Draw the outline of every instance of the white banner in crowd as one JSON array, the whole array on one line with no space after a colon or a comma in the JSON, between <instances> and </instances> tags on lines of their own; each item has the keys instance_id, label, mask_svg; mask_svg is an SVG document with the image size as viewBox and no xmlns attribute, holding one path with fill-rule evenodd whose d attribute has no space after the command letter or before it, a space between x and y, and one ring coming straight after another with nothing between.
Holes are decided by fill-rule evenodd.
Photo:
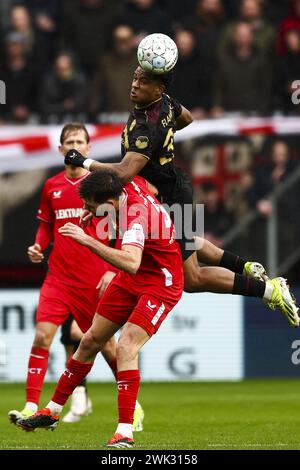
<instances>
[{"instance_id":1,"label":"white banner in crowd","mask_svg":"<svg viewBox=\"0 0 300 470\"><path fill-rule=\"evenodd\" d=\"M156 335L145 345L140 356L142 379L147 381L156 380L160 381L179 380L239 380L244 376L243 366L244 362L243 351L243 309L242 298L237 296L208 294L184 294L181 300L165 321ZM28 356L34 336L34 320L38 299L39 292L35 289L0 289L0 381L24 381L26 377ZM59 331L51 348L49 367L46 380L51 381L56 381L64 369L65 365L64 349L59 340ZM88 379L95 381L112 381L112 374L100 354Z\"/></svg>"},{"instance_id":2,"label":"white banner in crowd","mask_svg":"<svg viewBox=\"0 0 300 470\"><path fill-rule=\"evenodd\" d=\"M58 150L59 138L62 126L52 126L5 126L0 129L0 172L19 171L57 166L62 165L63 159ZM300 119L295 117L252 118L235 117L226 119L197 121L176 134L176 142L206 135L249 135L253 133L273 134L289 134L300 133ZM90 157L101 160L105 160L120 156L120 136L124 125L87 125L91 137L92 151Z\"/></svg>"}]
</instances>

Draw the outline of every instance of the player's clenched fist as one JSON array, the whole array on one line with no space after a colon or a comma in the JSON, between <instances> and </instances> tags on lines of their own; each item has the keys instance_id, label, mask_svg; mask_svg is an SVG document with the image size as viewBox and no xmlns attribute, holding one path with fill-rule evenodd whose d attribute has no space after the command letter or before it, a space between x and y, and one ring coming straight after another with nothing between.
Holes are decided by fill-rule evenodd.
<instances>
[{"instance_id":1,"label":"player's clenched fist","mask_svg":"<svg viewBox=\"0 0 300 470\"><path fill-rule=\"evenodd\" d=\"M84 165L83 165L86 158L81 155L81 153L74 149L70 149L66 154L64 163L68 165L72 165L78 167L84 167Z\"/></svg>"},{"instance_id":2,"label":"player's clenched fist","mask_svg":"<svg viewBox=\"0 0 300 470\"><path fill-rule=\"evenodd\" d=\"M41 251L41 247L39 244L35 243L35 244L29 247L27 253L29 258L31 262L35 263L39 263L43 261L44 257L43 253Z\"/></svg>"},{"instance_id":3,"label":"player's clenched fist","mask_svg":"<svg viewBox=\"0 0 300 470\"><path fill-rule=\"evenodd\" d=\"M79 221L79 225L85 228L90 225L91 221L92 221L93 215L92 213L85 209L84 209L80 217Z\"/></svg>"}]
</instances>

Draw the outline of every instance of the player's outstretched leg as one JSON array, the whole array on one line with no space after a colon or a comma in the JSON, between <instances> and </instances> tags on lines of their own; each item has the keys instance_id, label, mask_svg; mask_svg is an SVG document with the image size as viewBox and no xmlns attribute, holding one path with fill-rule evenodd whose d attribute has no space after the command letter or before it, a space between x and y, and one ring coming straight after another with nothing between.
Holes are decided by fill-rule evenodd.
<instances>
[{"instance_id":1,"label":"player's outstretched leg","mask_svg":"<svg viewBox=\"0 0 300 470\"><path fill-rule=\"evenodd\" d=\"M241 257L235 254L217 247L209 241L200 237L196 237L196 252L198 261L207 265L222 267L227 269L235 273L240 274L259 280L264 281L269 280L265 269L261 263L254 261L246 261Z\"/></svg>"},{"instance_id":2,"label":"player's outstretched leg","mask_svg":"<svg viewBox=\"0 0 300 470\"><path fill-rule=\"evenodd\" d=\"M190 292L204 292L223 293L261 298L271 309L279 309L287 318L290 324L294 327L299 327L298 307L295 300L291 294L285 278L277 278L265 281L258 280L254 277L249 277L233 272L228 269L220 267L199 267L197 257L194 252L189 258L185 260L183 265L184 271L185 291Z\"/></svg>"}]
</instances>

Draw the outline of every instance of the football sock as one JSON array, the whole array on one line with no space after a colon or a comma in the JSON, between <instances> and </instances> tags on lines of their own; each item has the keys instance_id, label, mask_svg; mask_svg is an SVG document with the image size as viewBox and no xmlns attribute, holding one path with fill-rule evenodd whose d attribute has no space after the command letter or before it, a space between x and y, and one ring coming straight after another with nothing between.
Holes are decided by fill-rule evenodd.
<instances>
[{"instance_id":1,"label":"football sock","mask_svg":"<svg viewBox=\"0 0 300 470\"><path fill-rule=\"evenodd\" d=\"M269 281L267 281L265 286L265 290L263 298L264 300L269 301L271 300L274 288L273 284Z\"/></svg>"},{"instance_id":2,"label":"football sock","mask_svg":"<svg viewBox=\"0 0 300 470\"><path fill-rule=\"evenodd\" d=\"M247 262L240 257L228 251L224 251L222 258L221 258L219 266L222 267L226 268L234 272L239 274L243 274L244 265Z\"/></svg>"},{"instance_id":3,"label":"football sock","mask_svg":"<svg viewBox=\"0 0 300 470\"><path fill-rule=\"evenodd\" d=\"M61 405L65 404L68 398L73 392L75 388L81 384L83 380L90 371L94 363L83 363L78 361L71 358L68 363L65 371L61 376L57 385L53 396L51 400L57 404Z\"/></svg>"},{"instance_id":4,"label":"football sock","mask_svg":"<svg viewBox=\"0 0 300 470\"><path fill-rule=\"evenodd\" d=\"M30 402L26 402L25 407L25 408L31 410L34 414L38 409L38 405L36 403Z\"/></svg>"},{"instance_id":5,"label":"football sock","mask_svg":"<svg viewBox=\"0 0 300 470\"><path fill-rule=\"evenodd\" d=\"M49 351L43 348L32 347L29 358L28 365L28 369L26 389L26 402L32 403L38 405L43 384L45 375L48 367L48 363Z\"/></svg>"},{"instance_id":6,"label":"football sock","mask_svg":"<svg viewBox=\"0 0 300 470\"><path fill-rule=\"evenodd\" d=\"M81 341L77 341L73 343L73 349L74 353L75 353L79 346L80 342ZM83 386L87 391L87 382L85 377L79 386Z\"/></svg>"},{"instance_id":7,"label":"football sock","mask_svg":"<svg viewBox=\"0 0 300 470\"><path fill-rule=\"evenodd\" d=\"M131 424L125 423L119 423L115 432L120 434L123 436L131 438L133 437L132 426Z\"/></svg>"},{"instance_id":8,"label":"football sock","mask_svg":"<svg viewBox=\"0 0 300 470\"><path fill-rule=\"evenodd\" d=\"M51 400L46 406L46 408L50 409L52 416L56 416L61 414L63 407L63 406L58 404Z\"/></svg>"},{"instance_id":9,"label":"football sock","mask_svg":"<svg viewBox=\"0 0 300 470\"><path fill-rule=\"evenodd\" d=\"M119 424L128 424L132 425L133 421L136 402L140 384L140 372L137 368L137 370L131 370L121 371L117 373L118 395Z\"/></svg>"},{"instance_id":10,"label":"football sock","mask_svg":"<svg viewBox=\"0 0 300 470\"><path fill-rule=\"evenodd\" d=\"M239 274L235 274L232 295L241 295L249 297L254 297L263 298L265 293L266 287L266 283L262 281L243 276Z\"/></svg>"}]
</instances>

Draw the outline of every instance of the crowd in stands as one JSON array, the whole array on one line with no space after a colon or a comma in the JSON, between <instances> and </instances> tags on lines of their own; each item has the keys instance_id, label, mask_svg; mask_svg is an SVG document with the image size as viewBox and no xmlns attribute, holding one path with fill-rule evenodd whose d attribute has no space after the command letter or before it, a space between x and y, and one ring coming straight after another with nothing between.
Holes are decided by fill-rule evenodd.
<instances>
[{"instance_id":1,"label":"crowd in stands","mask_svg":"<svg viewBox=\"0 0 300 470\"><path fill-rule=\"evenodd\" d=\"M291 98L297 91L300 98L300 0L55 0L0 0L0 77L6 84L6 105L0 105L0 124L61 123L74 119L92 123L125 121L130 108L129 93L133 72L137 65L136 50L140 40L148 34L160 32L170 35L177 44L179 52L171 93L191 111L195 119L215 119L220 117L241 114L248 116L300 115L300 105ZM272 206L267 197L277 184L290 176L299 160L299 151L295 159L287 142L281 140L271 145L264 162L253 160L240 181L241 196L239 200L247 202L247 209L257 209L261 217L267 219L272 212ZM205 203L206 236L219 246L223 245L223 238L239 216L239 212L232 209L226 198L211 181L200 187L201 201ZM287 198L285 215L289 217L295 210L296 198Z\"/></svg>"},{"instance_id":2,"label":"crowd in stands","mask_svg":"<svg viewBox=\"0 0 300 470\"><path fill-rule=\"evenodd\" d=\"M193 111L195 119L216 118L231 113L243 113L249 115L269 115L275 113L300 115L300 106L294 103L291 98L300 79L300 0L164 0L34 0L0 0L0 77L7 85L7 105L0 108L1 123L27 123L33 119L42 123L62 122L74 116L96 123L101 113L127 113L130 106L128 95L133 70L137 64L136 49L139 42L145 35L155 32L161 32L172 36L178 45L179 53L172 92L184 104Z\"/></svg>"}]
</instances>

